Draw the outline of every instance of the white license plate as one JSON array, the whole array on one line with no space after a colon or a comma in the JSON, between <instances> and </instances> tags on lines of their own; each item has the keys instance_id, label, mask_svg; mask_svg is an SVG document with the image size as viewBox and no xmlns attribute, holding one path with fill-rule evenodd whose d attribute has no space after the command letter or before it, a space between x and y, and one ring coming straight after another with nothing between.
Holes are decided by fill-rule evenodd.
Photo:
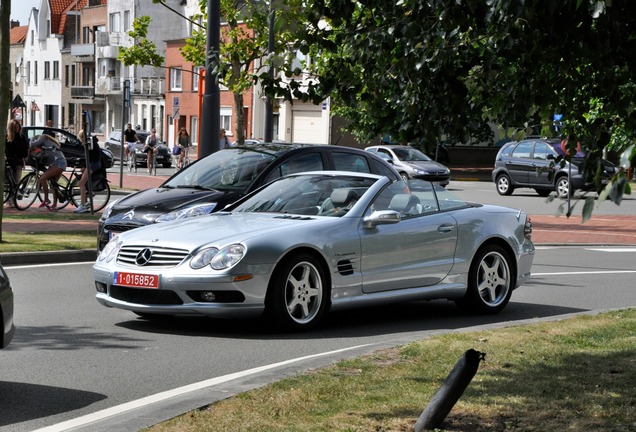
<instances>
[{"instance_id":1,"label":"white license plate","mask_svg":"<svg viewBox=\"0 0 636 432\"><path fill-rule=\"evenodd\" d=\"M127 272L115 272L113 278L113 285L140 288L157 289L159 286L159 276L155 275L143 274Z\"/></svg>"}]
</instances>

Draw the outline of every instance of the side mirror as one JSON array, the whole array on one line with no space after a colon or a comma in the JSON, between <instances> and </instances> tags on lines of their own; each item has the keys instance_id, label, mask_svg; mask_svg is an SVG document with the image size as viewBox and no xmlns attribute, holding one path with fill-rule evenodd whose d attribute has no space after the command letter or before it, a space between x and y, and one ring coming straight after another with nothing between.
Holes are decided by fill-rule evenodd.
<instances>
[{"instance_id":1,"label":"side mirror","mask_svg":"<svg viewBox=\"0 0 636 432\"><path fill-rule=\"evenodd\" d=\"M364 227L369 229L374 228L378 225L391 224L399 223L401 220L401 215L399 212L392 210L383 210L379 211L375 211L370 215L364 218Z\"/></svg>"}]
</instances>

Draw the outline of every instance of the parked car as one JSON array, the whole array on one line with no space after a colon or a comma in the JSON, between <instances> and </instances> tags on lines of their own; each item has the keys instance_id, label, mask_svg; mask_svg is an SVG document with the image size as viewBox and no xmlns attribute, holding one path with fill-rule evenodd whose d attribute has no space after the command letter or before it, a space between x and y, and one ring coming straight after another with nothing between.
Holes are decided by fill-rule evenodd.
<instances>
[{"instance_id":1,"label":"parked car","mask_svg":"<svg viewBox=\"0 0 636 432\"><path fill-rule=\"evenodd\" d=\"M557 139L529 138L518 142L509 142L503 145L496 157L492 178L500 195L511 195L516 188L532 188L541 196L546 196L555 190L558 197L565 197L577 190L588 190L594 186L591 182L586 182L582 169L585 155L581 150L572 159L571 166L567 161L563 167L554 161L564 152L561 148L561 140ZM603 176L608 180L616 171L615 165L608 161L603 160ZM568 177L571 170L571 190Z\"/></svg>"},{"instance_id":2,"label":"parked car","mask_svg":"<svg viewBox=\"0 0 636 432\"><path fill-rule=\"evenodd\" d=\"M111 132L105 142L105 147L111 151L116 161L120 159L121 151L121 130L119 129ZM137 143L135 147L136 153L136 163L140 166L147 166L147 154L143 150L145 147L145 142L150 133L147 131L135 131L141 142ZM170 168L172 164L172 155L169 147L162 142L160 142L156 156L157 163L165 168Z\"/></svg>"},{"instance_id":3,"label":"parked car","mask_svg":"<svg viewBox=\"0 0 636 432\"><path fill-rule=\"evenodd\" d=\"M257 144L220 150L195 162L174 175L159 187L137 192L111 204L104 210L98 224L98 249L102 249L111 238L125 231L156 222L163 222L205 214L220 210L255 189L277 178L290 173L314 170L349 170L372 173L400 178L394 168L377 156L359 149L335 146L321 146L305 144Z\"/></svg>"},{"instance_id":4,"label":"parked car","mask_svg":"<svg viewBox=\"0 0 636 432\"><path fill-rule=\"evenodd\" d=\"M4 348L9 345L13 337L15 330L13 319L14 307L14 297L12 288L8 277L0 263L0 321L3 325L3 330L0 334L0 348Z\"/></svg>"},{"instance_id":5,"label":"parked car","mask_svg":"<svg viewBox=\"0 0 636 432\"><path fill-rule=\"evenodd\" d=\"M81 166L85 166L85 148L77 137L77 136L63 129L41 126L26 126L21 128L29 140L34 137L46 133L54 137L60 142L62 151L67 161L68 167ZM101 147L102 158L102 162L105 168L110 168L113 164L113 154L107 149Z\"/></svg>"},{"instance_id":6,"label":"parked car","mask_svg":"<svg viewBox=\"0 0 636 432\"><path fill-rule=\"evenodd\" d=\"M359 306L379 305L399 301L448 299L475 313L497 313L507 305L513 291L529 278L535 250L531 238L532 227L528 216L520 210L464 202L438 184L418 179L408 181L371 174L336 171L319 171L283 177L217 213L163 225L157 224L126 232L112 239L98 257L93 267L98 302L106 306L128 310L144 317L155 318L167 315L203 315L221 318L265 315L285 329L302 330L315 326L328 311Z\"/></svg>"},{"instance_id":7,"label":"parked car","mask_svg":"<svg viewBox=\"0 0 636 432\"><path fill-rule=\"evenodd\" d=\"M368 147L364 150L380 155L389 161L402 176L404 179L417 178L438 182L443 186L448 185L450 180L450 169L442 164L436 162L419 150L413 147L398 145L378 145Z\"/></svg>"}]
</instances>

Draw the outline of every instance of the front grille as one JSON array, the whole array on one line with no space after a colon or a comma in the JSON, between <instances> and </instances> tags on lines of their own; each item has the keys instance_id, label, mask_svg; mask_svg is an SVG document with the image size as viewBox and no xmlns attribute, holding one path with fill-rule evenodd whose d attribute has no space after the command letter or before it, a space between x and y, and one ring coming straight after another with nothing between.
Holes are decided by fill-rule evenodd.
<instances>
[{"instance_id":1,"label":"front grille","mask_svg":"<svg viewBox=\"0 0 636 432\"><path fill-rule=\"evenodd\" d=\"M180 305L184 303L175 292L167 290L147 289L143 289L131 288L114 285L110 287L110 296L115 299L127 302L148 305Z\"/></svg>"},{"instance_id":2,"label":"front grille","mask_svg":"<svg viewBox=\"0 0 636 432\"><path fill-rule=\"evenodd\" d=\"M119 232L117 233L123 232L134 229L140 227L145 225L138 224L140 225L132 225L132 226L128 224L124 225L116 224L109 224L105 225L104 229L111 232Z\"/></svg>"},{"instance_id":3,"label":"front grille","mask_svg":"<svg viewBox=\"0 0 636 432\"><path fill-rule=\"evenodd\" d=\"M142 267L173 267L179 265L188 255L188 250L169 248L141 246L124 246L120 251L117 258L117 262L122 264L135 265Z\"/></svg>"}]
</instances>

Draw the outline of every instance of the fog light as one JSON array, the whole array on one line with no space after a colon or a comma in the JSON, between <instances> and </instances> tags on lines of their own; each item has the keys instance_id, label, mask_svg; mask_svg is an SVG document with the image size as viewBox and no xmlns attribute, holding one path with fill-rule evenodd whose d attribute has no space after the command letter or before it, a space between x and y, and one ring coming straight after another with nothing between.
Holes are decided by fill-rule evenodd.
<instances>
[{"instance_id":1,"label":"fog light","mask_svg":"<svg viewBox=\"0 0 636 432\"><path fill-rule=\"evenodd\" d=\"M206 292L202 292L200 297L202 301L211 302L213 302L214 301L216 297L214 293L215 292L207 291Z\"/></svg>"},{"instance_id":2,"label":"fog light","mask_svg":"<svg viewBox=\"0 0 636 432\"><path fill-rule=\"evenodd\" d=\"M99 282L95 282L95 284L97 292L102 293L107 293L106 284Z\"/></svg>"}]
</instances>

